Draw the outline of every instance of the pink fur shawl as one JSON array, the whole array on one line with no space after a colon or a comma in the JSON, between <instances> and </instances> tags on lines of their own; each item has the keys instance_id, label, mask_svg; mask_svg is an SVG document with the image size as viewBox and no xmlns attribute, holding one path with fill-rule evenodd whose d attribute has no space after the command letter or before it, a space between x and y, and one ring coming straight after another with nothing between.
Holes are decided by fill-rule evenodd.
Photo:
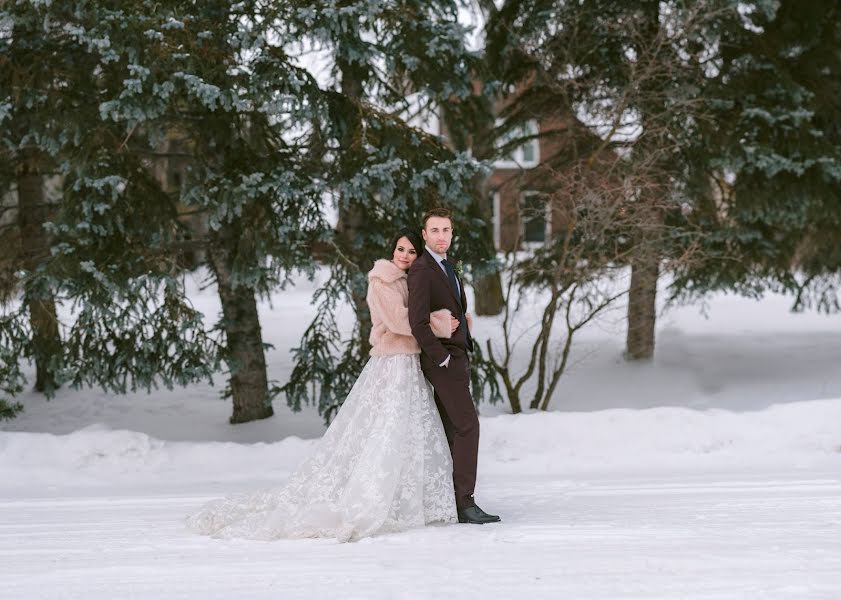
<instances>
[{"instance_id":1,"label":"pink fur shawl","mask_svg":"<svg viewBox=\"0 0 841 600\"><path fill-rule=\"evenodd\" d=\"M373 326L369 340L372 347L370 353L373 357L399 354L417 354L421 351L411 331L408 319L408 290L406 273L389 260L382 259L377 261L368 275L369 284L367 298ZM430 323L432 330L437 337L446 338L451 337L450 319L452 314L445 308L430 314Z\"/></svg>"}]
</instances>

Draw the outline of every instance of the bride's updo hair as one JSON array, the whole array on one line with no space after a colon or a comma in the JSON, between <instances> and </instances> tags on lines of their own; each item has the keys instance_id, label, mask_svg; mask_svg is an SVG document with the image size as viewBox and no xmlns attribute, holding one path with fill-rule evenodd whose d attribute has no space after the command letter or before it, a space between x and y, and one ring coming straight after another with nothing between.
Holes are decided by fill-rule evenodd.
<instances>
[{"instance_id":1,"label":"bride's updo hair","mask_svg":"<svg viewBox=\"0 0 841 600\"><path fill-rule=\"evenodd\" d=\"M388 257L389 261L391 259L397 246L399 240L403 237L407 238L414 248L418 256L422 254L424 250L424 245L420 236L408 228L402 228L395 235L392 240Z\"/></svg>"}]
</instances>

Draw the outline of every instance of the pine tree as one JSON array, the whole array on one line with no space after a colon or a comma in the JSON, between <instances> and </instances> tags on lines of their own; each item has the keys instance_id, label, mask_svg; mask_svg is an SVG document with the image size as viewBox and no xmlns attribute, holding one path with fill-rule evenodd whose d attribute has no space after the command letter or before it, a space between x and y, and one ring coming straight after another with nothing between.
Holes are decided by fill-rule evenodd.
<instances>
[{"instance_id":1,"label":"pine tree","mask_svg":"<svg viewBox=\"0 0 841 600\"><path fill-rule=\"evenodd\" d=\"M540 156L546 180L534 186L541 191L541 209L550 208L560 227L553 239L526 257L511 257L510 280L522 292L538 291L544 311L526 369L517 374L511 371L513 344L508 338L517 308L509 305L504 312L502 337L488 341L489 364L502 379L513 413L523 409L524 385L533 381L530 408L546 410L567 363L574 334L618 298L606 284L622 264L632 266L628 322L628 358L645 359L653 355L656 294L661 264L668 260L671 268L685 259L697 235L682 212L690 201L686 179L693 171L685 153L697 125L705 116L697 98L705 77L696 55L699 39L713 31L723 7L711 3L665 2L600 2L564 3L535 1L530 2L482 3L498 23L488 33L490 62L496 66L505 123L517 123L534 115L555 123L555 130L541 135L556 147L552 155ZM506 130L485 126L488 149ZM566 336L551 330L557 321Z\"/></svg>"},{"instance_id":2,"label":"pine tree","mask_svg":"<svg viewBox=\"0 0 841 600\"><path fill-rule=\"evenodd\" d=\"M365 234L348 241L349 249L368 248L368 260L381 250L395 222L415 222L426 205L463 196L462 181L476 170L471 160L453 156L439 141L410 127L392 110L406 100L391 85L399 81L420 81L437 72L429 58L449 60L459 74L461 30L454 26L455 12L422 3L384 7L295 3L161 2L137 1L68 5L16 5L1 16L2 23L29 20L43 25L37 43L64 43L61 84L39 118L38 148L49 153L64 181L62 197L49 229L53 237L52 256L32 281L61 291L61 298L78 306L74 321L68 325L56 380L77 386L96 384L120 393L130 388L182 384L211 376L221 359L229 366L234 423L270 415L276 386L269 390L255 298L288 284L294 271L314 272L316 249L332 243L333 277L323 293L332 296L299 353L299 367L339 340L318 337L331 317L336 300L359 283L361 266L348 261L325 219L324 198L335 197L366 214ZM345 61L367 62L388 72L371 81L381 101L379 107L355 94L320 85L293 52L309 43L328 44L342 49ZM223 315L214 332L205 331L201 317L185 296L179 257L184 248L205 249L222 300ZM296 402L310 399L302 380L323 382L322 397L345 397L329 380L352 381L361 359L359 337L346 347L338 370L331 354L285 388ZM0 336L4 389L13 394L20 388L20 358L27 332L20 309L5 313ZM180 190L171 194L152 173L155 162L172 158L167 140L179 139L177 158L190 165ZM182 209L207 219L208 234L192 238L178 218ZM368 17L375 17L374 41L352 33ZM5 98L3 119L19 120L23 105ZM434 93L449 94L458 90L442 81ZM370 48L372 54L358 55L354 42ZM4 52L22 41L9 38Z\"/></svg>"},{"instance_id":3,"label":"pine tree","mask_svg":"<svg viewBox=\"0 0 841 600\"><path fill-rule=\"evenodd\" d=\"M271 7L251 2L232 4L227 2L154 4L139 1L128 18L134 36L123 36L124 89L102 108L107 117L133 133L127 148L140 154L157 157L161 138L176 135L183 140L190 167L178 199L190 212L202 214L208 221L208 235L191 243L204 245L222 304L222 317L217 326L219 356L227 364L230 376L227 392L233 398L233 424L273 415L256 298L286 283L294 269L312 268L312 243L324 234L326 227L320 204L326 191L323 160L325 127L330 128L329 100L310 74L291 59L285 48L292 34ZM116 23L101 34L112 39L121 35L121 23Z\"/></svg>"},{"instance_id":4,"label":"pine tree","mask_svg":"<svg viewBox=\"0 0 841 600\"><path fill-rule=\"evenodd\" d=\"M583 121L605 141L596 151L610 147L623 157L607 178L620 174L626 186L625 221L637 224L630 234L631 254L628 264L631 268L627 323L626 356L629 360L646 360L654 356L657 286L663 268L675 270L688 260L700 234L698 226L686 218L696 204L705 201L698 189L702 167L694 152L697 137L715 113L704 100L710 69L718 54L722 24L738 15L738 4L727 0L645 2L594 2L557 4L543 10L544 30L531 43L538 48L548 85L562 110L583 116Z\"/></svg>"},{"instance_id":5,"label":"pine tree","mask_svg":"<svg viewBox=\"0 0 841 600\"><path fill-rule=\"evenodd\" d=\"M465 32L458 24L458 3L445 0L430 2L406 0L386 4L355 1L299 2L285 17L285 22L297 27L305 48L319 48L333 76L328 86L336 90L331 99L331 117L336 128L329 143L335 155L328 168L331 192L340 219L325 258L329 260L331 277L315 297L319 311L295 351L296 363L289 382L282 388L294 410L311 399L311 389L317 389L319 410L329 419L345 397L367 359L370 318L364 300L367 286L366 275L376 258L382 257L391 233L403 226L418 227L425 208L443 202L458 211L457 226L467 223L463 216L469 201L467 183L478 168L472 160L452 153L435 137L407 125L406 118L415 98L420 105L454 95L466 95L469 83L464 44ZM347 300L355 310L355 327L348 338L336 326L335 309ZM462 227L466 237L471 234L470 227Z\"/></svg>"},{"instance_id":6,"label":"pine tree","mask_svg":"<svg viewBox=\"0 0 841 600\"><path fill-rule=\"evenodd\" d=\"M49 371L57 384L98 385L117 394L132 389L183 384L211 377L217 346L206 334L200 314L190 306L172 259L171 243L178 238L173 199L164 194L150 172L146 153L129 143L133 136L150 133L148 113L136 112L128 123L113 118L115 96L122 100L136 92L143 68L129 59L139 55L136 47L122 55L126 43L142 46L144 28L136 31L137 18L118 4L18 3L5 6L0 19L11 33L3 39L1 60L12 69L2 71L10 77L7 96L2 99L4 173L20 172L35 156L40 172L49 171L63 181L54 213L45 225L52 240L48 258L41 247L41 264L25 273L24 290L38 290L37 299L52 291L75 310L71 322L63 324L64 343L59 354L50 356ZM0 326L1 372L4 392L14 395L23 384L20 359L38 358L37 337L27 326L23 306L7 303ZM26 209L21 220L27 227L35 212ZM153 13L152 6L131 5L144 13Z\"/></svg>"},{"instance_id":7,"label":"pine tree","mask_svg":"<svg viewBox=\"0 0 841 600\"><path fill-rule=\"evenodd\" d=\"M41 23L30 17L1 21L3 51L2 55L3 73L2 88L10 92L4 103L5 112L16 106L14 119L9 118L4 139L4 157L7 176L3 190L13 189L17 198L16 223L7 223L6 228L17 226L17 234L8 238L19 240L20 248L5 251L15 256L20 272L33 274L49 255L49 241L44 227L50 212L49 199L45 194L45 178L56 168L48 153L38 147L38 131L48 100L56 95L55 87L58 83L49 62L62 60L58 55L63 49L60 43L40 44ZM57 321L54 290L35 284L32 277L23 277L23 301L27 309L31 334L26 350L36 364L35 390L48 393L57 385L50 365L61 354L61 342ZM33 52L31 48L40 46L40 52Z\"/></svg>"},{"instance_id":8,"label":"pine tree","mask_svg":"<svg viewBox=\"0 0 841 600\"><path fill-rule=\"evenodd\" d=\"M841 179L841 59L837 50L841 41L841 4L835 0L809 3L756 1L743 7L743 16L730 20L722 46L720 70L708 91L716 109L715 126L704 130L697 154L706 161L706 171L716 184L716 201L708 204L696 217L710 233L706 239L707 260L682 273L675 283L676 293L691 297L722 288L757 297L769 289L791 292L795 297L794 308L813 306L826 311L838 310L838 276L841 260L839 249L841 222L839 183Z\"/></svg>"},{"instance_id":9,"label":"pine tree","mask_svg":"<svg viewBox=\"0 0 841 600\"><path fill-rule=\"evenodd\" d=\"M320 187L306 188L313 176L301 177L303 160L289 160L296 150L281 139L290 118L277 109L292 87L292 106L305 102L303 87L318 88L300 77L301 72L268 50L250 55L266 38L265 31L248 26L248 7L219 3L194 14L192 3L127 2L66 6L18 4L3 14L2 22L37 22L42 30L30 40L21 36L5 39L4 52L27 51L43 64L53 67L54 95L38 99L43 110L32 121L37 127L27 138L53 160L64 180L63 195L50 229L54 237L53 256L44 269L32 276L32 285L61 290L63 298L79 308L68 330L57 379L77 385L97 384L112 391L186 383L211 376L220 357L227 359L235 378L249 366L229 328L218 342L207 334L201 317L185 296L176 257L184 232L178 220L177 198L165 192L150 169L163 139L182 130L191 135L195 175L182 200L205 211L219 236L203 242L211 245L247 220L269 231L249 247L245 240L223 266L229 287L254 290L277 284L305 252L303 237L320 225ZM20 311L11 311L3 320L4 372L9 393L19 389L19 356L27 356ZM7 98L5 117L17 125L31 107L18 96ZM244 401L244 418L255 418L251 396ZM268 405L265 381L256 415ZM264 349L258 333L257 341L245 350ZM51 61L50 45L63 47ZM239 65L245 55L254 56L250 65ZM5 147L15 148L17 140L6 138ZM290 220L290 210L302 217Z\"/></svg>"}]
</instances>

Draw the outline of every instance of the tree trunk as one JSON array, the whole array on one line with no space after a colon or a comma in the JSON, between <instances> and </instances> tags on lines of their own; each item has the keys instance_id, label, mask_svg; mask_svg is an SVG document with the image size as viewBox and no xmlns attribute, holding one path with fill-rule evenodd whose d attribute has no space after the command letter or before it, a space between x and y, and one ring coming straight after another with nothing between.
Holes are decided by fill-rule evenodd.
<instances>
[{"instance_id":1,"label":"tree trunk","mask_svg":"<svg viewBox=\"0 0 841 600\"><path fill-rule=\"evenodd\" d=\"M501 280L499 272L495 272L485 275L475 277L473 282L475 303L475 311L476 315L498 315L502 310L504 301Z\"/></svg>"},{"instance_id":2,"label":"tree trunk","mask_svg":"<svg viewBox=\"0 0 841 600\"><path fill-rule=\"evenodd\" d=\"M233 413L230 419L231 424L242 423L273 416L273 409L269 398L265 356L254 289L246 286L233 284L232 268L241 238L237 224L225 224L212 242L210 250L211 264L215 273L223 312L223 324L226 337L226 360L231 373L230 382L233 401Z\"/></svg>"},{"instance_id":3,"label":"tree trunk","mask_svg":"<svg viewBox=\"0 0 841 600\"><path fill-rule=\"evenodd\" d=\"M667 193L668 157L660 154L668 142L655 124L657 116L669 110L662 103L662 82L655 77L640 83L643 134L637 143L641 156L648 157L651 164L648 169L645 188L641 194L641 207L637 209L639 214L638 231L633 257L627 321L626 360L643 361L651 360L654 354L656 315L656 296L660 265L660 253L657 242L662 233L664 215L661 200ZM660 33L660 4L658 0L646 0L639 5L644 19L638 55L656 53L650 60L663 61L668 60L657 40Z\"/></svg>"},{"instance_id":4,"label":"tree trunk","mask_svg":"<svg viewBox=\"0 0 841 600\"><path fill-rule=\"evenodd\" d=\"M18 193L18 223L21 239L22 258L27 271L32 273L49 257L49 238L43 226L50 216L43 189L43 179L33 158L25 162L17 177ZM56 389L56 381L49 364L61 354L61 341L57 319L55 299L52 291L35 288L27 284L25 291L25 296L29 314L36 371L35 389L40 392Z\"/></svg>"},{"instance_id":5,"label":"tree trunk","mask_svg":"<svg viewBox=\"0 0 841 600\"><path fill-rule=\"evenodd\" d=\"M646 249L643 245L633 259L628 303L626 351L626 359L634 361L653 359L655 340L656 308L656 294L659 275L659 256L651 249Z\"/></svg>"},{"instance_id":6,"label":"tree trunk","mask_svg":"<svg viewBox=\"0 0 841 600\"><path fill-rule=\"evenodd\" d=\"M354 274L351 295L359 327L359 338L354 342L360 345L360 352L362 356L367 356L371 348L369 339L372 328L370 312L366 298L367 291L366 286L365 270L361 268L362 258L351 250L355 239L364 226L364 217L357 208L349 208L344 205L340 207L337 228L342 247L347 254L358 268L358 272Z\"/></svg>"},{"instance_id":7,"label":"tree trunk","mask_svg":"<svg viewBox=\"0 0 841 600\"><path fill-rule=\"evenodd\" d=\"M463 117L453 105L443 104L444 125L454 149L461 152L470 150L477 159L485 160L493 156L493 143L492 134L494 119L492 106L487 100L476 98L473 103L481 117L470 123L466 123ZM488 176L480 174L473 179L470 213L481 218L485 225L480 234L479 248L473 249L477 259L492 260L496 254L493 231L493 215L489 200ZM494 272L475 276L473 281L475 314L483 316L500 314L504 307L504 300L500 272Z\"/></svg>"},{"instance_id":8,"label":"tree trunk","mask_svg":"<svg viewBox=\"0 0 841 600\"><path fill-rule=\"evenodd\" d=\"M343 251L356 266L358 272L354 273L351 294L359 329L359 338L353 342L359 345L360 355L367 356L371 348L369 339L372 328L371 316L366 299L367 287L366 270L362 264L364 258L353 250L357 236L361 235L365 225L365 216L359 207L351 206L340 197L337 231ZM339 60L338 64L341 74L341 89L346 96L356 102L362 102L364 95L364 82L370 77L366 66L355 62ZM349 114L346 123L345 132L340 141L343 152L349 152L361 127L358 117Z\"/></svg>"},{"instance_id":9,"label":"tree trunk","mask_svg":"<svg viewBox=\"0 0 841 600\"><path fill-rule=\"evenodd\" d=\"M475 276L473 282L474 292L475 314L480 316L497 315L501 313L504 307L504 299L500 272L494 272ZM474 209L486 224L482 232L483 239L480 248L482 252L482 258L491 259L495 257L496 251L493 233L493 217L491 208L488 203L489 190L487 184L487 177L479 176L481 178L475 184L473 197Z\"/></svg>"}]
</instances>

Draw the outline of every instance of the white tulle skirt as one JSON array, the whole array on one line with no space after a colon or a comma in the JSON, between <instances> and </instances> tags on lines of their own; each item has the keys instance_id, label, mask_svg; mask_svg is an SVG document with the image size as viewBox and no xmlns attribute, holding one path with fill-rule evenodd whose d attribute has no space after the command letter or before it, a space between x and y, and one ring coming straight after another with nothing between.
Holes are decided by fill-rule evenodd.
<instances>
[{"instance_id":1,"label":"white tulle skirt","mask_svg":"<svg viewBox=\"0 0 841 600\"><path fill-rule=\"evenodd\" d=\"M198 533L216 537L267 540L282 538L334 537L341 541L349 541L379 533L400 531L434 522L456 522L456 517L450 452L430 386L423 376L418 355L396 355L371 358L329 427L313 452L281 487L213 501L188 518L188 527Z\"/></svg>"}]
</instances>

